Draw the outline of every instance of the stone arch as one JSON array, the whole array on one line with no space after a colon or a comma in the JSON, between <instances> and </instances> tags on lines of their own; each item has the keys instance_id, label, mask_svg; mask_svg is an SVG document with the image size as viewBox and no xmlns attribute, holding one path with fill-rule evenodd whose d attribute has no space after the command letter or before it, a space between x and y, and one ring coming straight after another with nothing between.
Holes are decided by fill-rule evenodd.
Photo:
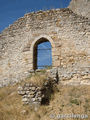
<instances>
[{"instance_id":1,"label":"stone arch","mask_svg":"<svg viewBox=\"0 0 90 120\"><path fill-rule=\"evenodd\" d=\"M38 44L43 43L43 42L49 41L51 44L52 49L55 48L55 46L53 40L49 36L46 36L46 35L42 35L38 37L32 42L30 50L32 54L32 63L34 64L32 65L33 69L35 70L37 67L36 61L37 61L37 55L36 54L37 54L37 49L36 48ZM53 66L53 54L52 54L52 66ZM53 51L53 50L52 50Z\"/></svg>"}]
</instances>

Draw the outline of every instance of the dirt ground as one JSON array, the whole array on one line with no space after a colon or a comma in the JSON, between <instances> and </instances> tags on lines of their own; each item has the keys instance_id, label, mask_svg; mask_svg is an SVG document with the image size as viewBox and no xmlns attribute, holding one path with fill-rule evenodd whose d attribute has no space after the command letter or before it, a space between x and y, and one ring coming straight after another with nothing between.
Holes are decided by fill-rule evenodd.
<instances>
[{"instance_id":1,"label":"dirt ground","mask_svg":"<svg viewBox=\"0 0 90 120\"><path fill-rule=\"evenodd\" d=\"M0 88L0 120L57 120L64 120L62 119L69 120L90 120L90 86L68 86L56 85L58 86L54 88L54 94L52 94L49 105L43 105L36 111L35 111L28 105L23 105L21 96L19 96L17 92L18 84L17 85L5 87L4 88ZM73 115L78 115L76 114L81 115L80 117L78 116L77 118L73 118ZM63 115L69 115L69 117L68 118ZM72 116L72 117L70 116L71 114ZM84 118L87 117L89 118Z\"/></svg>"}]
</instances>

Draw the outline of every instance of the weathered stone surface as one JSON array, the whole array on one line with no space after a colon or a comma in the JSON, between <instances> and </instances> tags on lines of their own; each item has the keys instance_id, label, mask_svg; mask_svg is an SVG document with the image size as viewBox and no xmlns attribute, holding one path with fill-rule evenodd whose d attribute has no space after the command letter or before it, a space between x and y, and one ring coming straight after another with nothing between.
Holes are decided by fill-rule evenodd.
<instances>
[{"instance_id":1,"label":"weathered stone surface","mask_svg":"<svg viewBox=\"0 0 90 120\"><path fill-rule=\"evenodd\" d=\"M73 68L73 69L69 67L64 67L66 68L60 68L58 69L58 73L59 77L58 75L59 81L60 83L64 85L68 84L69 85L84 85L82 84L90 85L90 68L89 67L85 68L87 67L83 68L82 67L80 68L75 69L77 68Z\"/></svg>"},{"instance_id":2,"label":"weathered stone surface","mask_svg":"<svg viewBox=\"0 0 90 120\"><path fill-rule=\"evenodd\" d=\"M34 66L34 62L33 60L35 56L34 55L34 51L35 45L41 40L46 39L51 42L52 50L52 68L56 67L62 69L67 68L65 69L69 68L71 73L67 71L64 70L63 72L58 72L58 75L61 76L60 79L61 81L64 76L65 79L69 78L70 79L73 73L72 73L73 70L75 73L75 69L77 69L76 71L80 73L82 72L78 69L81 68L85 68L90 67L90 20L85 17L78 15L73 12L68 8L64 8L66 9L60 9L44 11L40 11L38 12L25 14L24 17L20 18L7 28L0 34L0 87L5 86L9 84L13 84L25 78L31 74L33 73ZM90 3L89 1L88 4Z\"/></svg>"},{"instance_id":3,"label":"weathered stone surface","mask_svg":"<svg viewBox=\"0 0 90 120\"><path fill-rule=\"evenodd\" d=\"M20 95L25 95L26 92L21 90L19 90L18 93Z\"/></svg>"},{"instance_id":4,"label":"weathered stone surface","mask_svg":"<svg viewBox=\"0 0 90 120\"><path fill-rule=\"evenodd\" d=\"M73 12L74 12L80 15L84 16L88 18L90 18L90 0L72 0L69 6L69 8L73 10Z\"/></svg>"},{"instance_id":5,"label":"weathered stone surface","mask_svg":"<svg viewBox=\"0 0 90 120\"><path fill-rule=\"evenodd\" d=\"M23 98L22 100L23 102L27 102L29 100L27 98Z\"/></svg>"},{"instance_id":6,"label":"weathered stone surface","mask_svg":"<svg viewBox=\"0 0 90 120\"><path fill-rule=\"evenodd\" d=\"M31 85L31 83L30 83L29 82L27 87L27 83L22 86L19 86L18 91L19 95L22 95L22 100L24 104L28 104L33 105L34 104L35 105L36 103L36 106L42 104L42 101L47 98L49 101L50 94L49 95L46 93L50 93L52 91L53 82L52 84L51 80L47 81L47 84L46 84L41 87L37 86L38 90L36 89L32 89L36 87L34 85L33 84L31 88L30 84ZM25 91L24 95L23 93L25 87L26 88ZM28 88L28 87L30 87L29 91ZM45 100L44 103L45 105ZM23 94L20 94L21 93Z\"/></svg>"},{"instance_id":7,"label":"weathered stone surface","mask_svg":"<svg viewBox=\"0 0 90 120\"><path fill-rule=\"evenodd\" d=\"M36 89L36 87L32 87L32 91L35 91Z\"/></svg>"}]
</instances>

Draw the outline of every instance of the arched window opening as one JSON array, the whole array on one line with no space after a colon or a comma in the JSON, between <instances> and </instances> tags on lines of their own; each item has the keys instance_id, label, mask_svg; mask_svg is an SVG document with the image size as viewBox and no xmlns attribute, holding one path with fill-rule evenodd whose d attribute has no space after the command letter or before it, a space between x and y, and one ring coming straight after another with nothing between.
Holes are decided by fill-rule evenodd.
<instances>
[{"instance_id":1,"label":"arched window opening","mask_svg":"<svg viewBox=\"0 0 90 120\"><path fill-rule=\"evenodd\" d=\"M33 54L34 52L33 59L33 66L34 70L39 69L44 69L52 66L52 48L51 44L47 39L43 38L40 39L36 42L34 46L34 49Z\"/></svg>"}]
</instances>

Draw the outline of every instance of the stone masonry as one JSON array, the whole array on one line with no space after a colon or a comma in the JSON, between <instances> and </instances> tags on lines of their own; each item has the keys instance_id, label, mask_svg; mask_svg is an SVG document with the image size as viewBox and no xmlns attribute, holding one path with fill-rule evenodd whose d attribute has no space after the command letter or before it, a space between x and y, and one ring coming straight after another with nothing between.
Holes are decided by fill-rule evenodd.
<instances>
[{"instance_id":1,"label":"stone masonry","mask_svg":"<svg viewBox=\"0 0 90 120\"><path fill-rule=\"evenodd\" d=\"M20 18L7 28L0 34L0 87L17 82L25 78L30 74L29 71L34 69L35 65L35 60L34 62L35 54L35 47L36 47L38 43L43 42L47 40L51 43L52 49L52 66L53 70L54 68L58 69L58 74L60 82L64 81L62 80L63 76L67 76L68 78L75 75L80 73L80 75L82 74L86 75L86 74L90 75L90 20L89 18L78 15L68 8L64 8L66 9L54 9L45 11L41 11L29 13L24 15L24 17ZM89 77L87 81L90 81Z\"/></svg>"},{"instance_id":2,"label":"stone masonry","mask_svg":"<svg viewBox=\"0 0 90 120\"><path fill-rule=\"evenodd\" d=\"M69 8L74 12L80 15L84 16L88 18L90 18L90 0L72 0L70 3Z\"/></svg>"},{"instance_id":3,"label":"stone masonry","mask_svg":"<svg viewBox=\"0 0 90 120\"><path fill-rule=\"evenodd\" d=\"M47 78L46 82L42 84L44 85L40 86L30 83L32 82L25 83L25 84L18 87L18 94L22 96L22 101L24 104L28 104L33 107L34 107L34 108L39 106L43 104L48 104L50 99L51 93L53 92L53 88L52 79L51 78Z\"/></svg>"}]
</instances>

